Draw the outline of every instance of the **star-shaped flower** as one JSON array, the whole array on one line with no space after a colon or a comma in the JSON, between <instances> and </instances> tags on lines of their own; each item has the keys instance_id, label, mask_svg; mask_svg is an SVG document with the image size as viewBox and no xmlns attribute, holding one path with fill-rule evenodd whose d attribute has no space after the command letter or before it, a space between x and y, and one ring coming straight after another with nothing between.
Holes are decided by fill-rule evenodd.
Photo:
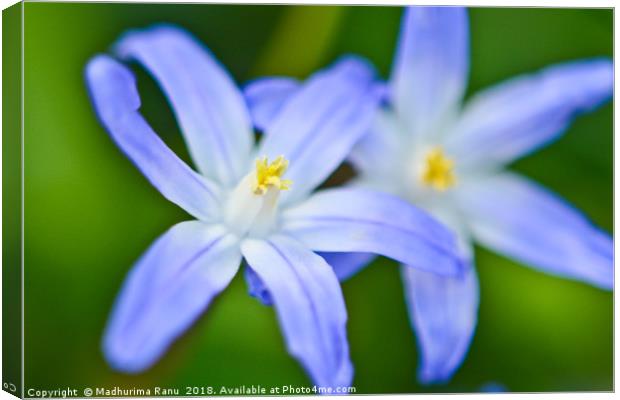
<instances>
[{"instance_id":1,"label":"star-shaped flower","mask_svg":"<svg viewBox=\"0 0 620 400\"><path fill-rule=\"evenodd\" d=\"M582 281L607 290L613 288L613 244L610 235L592 226L585 216L554 194L522 176L506 170L505 165L559 138L577 114L592 110L611 97L613 88L613 62L604 58L574 61L548 67L534 74L516 77L477 94L462 105L469 68L469 35L466 9L453 7L411 7L406 9L391 76L387 86L388 97L372 128L354 149L350 158L359 175L353 184L393 194L428 211L458 234L461 255L473 265L472 242L476 242L546 273ZM402 270L411 321L421 348L419 378L423 383L447 381L463 361L476 326L479 292L475 269L467 269L465 275L451 277L409 267L405 264ZM275 77L256 80L245 90L256 126L268 129L289 97L298 91L298 83L292 79ZM341 279L346 279L368 263L372 254L335 254L326 256Z\"/></svg>"},{"instance_id":2,"label":"star-shaped flower","mask_svg":"<svg viewBox=\"0 0 620 400\"><path fill-rule=\"evenodd\" d=\"M346 333L347 312L335 270L315 251L368 252L385 255L407 264L448 275L461 273L463 266L458 254L454 236L426 213L393 196L361 188L313 190L338 167L371 124L380 95L371 66L359 58L348 57L309 78L289 100L257 145L245 100L231 78L206 49L182 29L160 26L126 34L114 48L118 57L139 61L161 86L173 108L197 171L189 167L164 144L139 112L140 102L134 77L127 67L105 54L94 57L86 67L86 79L97 114L114 141L144 175L169 200L186 210L195 220L178 223L160 237L134 266L123 286L106 329L103 346L106 359L117 370L136 373L150 367L183 332L206 310L211 300L231 282L244 258L249 276L266 287L275 306L289 352L299 360L317 386L350 386L353 374Z\"/></svg>"}]
</instances>

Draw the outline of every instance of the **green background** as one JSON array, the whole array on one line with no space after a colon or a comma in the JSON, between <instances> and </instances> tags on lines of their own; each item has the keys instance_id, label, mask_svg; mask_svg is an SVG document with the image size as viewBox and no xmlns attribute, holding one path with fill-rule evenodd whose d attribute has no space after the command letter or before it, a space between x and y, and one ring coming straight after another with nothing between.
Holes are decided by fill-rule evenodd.
<instances>
[{"instance_id":1,"label":"green background","mask_svg":"<svg viewBox=\"0 0 620 400\"><path fill-rule=\"evenodd\" d=\"M263 74L286 74L303 77L344 53L358 53L374 61L383 77L387 77L394 50L402 9L397 7L328 7L25 3L25 382L26 388L51 389L61 387L177 387L211 385L309 385L301 367L286 353L274 312L247 295L244 280L240 274L200 320L150 371L133 376L116 373L105 364L100 351L101 336L115 295L131 265L159 234L188 215L158 194L113 144L94 116L83 81L83 67L90 57L107 49L124 30L163 21L180 24L206 43L240 83ZM481 301L478 328L467 359L449 385L424 387L416 383L417 350L414 335L409 327L398 270L392 261L381 259L343 285L349 315L348 331L358 393L475 391L488 382L499 382L512 391L612 390L612 294L578 283L547 276L477 247L476 253L481 289ZM509 77L554 63L582 57L612 55L612 10L500 9L470 10L472 63L469 93ZM593 113L579 118L559 142L516 163L514 168L542 182L586 212L599 225L611 232L613 199L612 176L612 107L610 103ZM155 83L136 67L145 114L161 137L186 160L188 156L172 114Z\"/></svg>"}]
</instances>

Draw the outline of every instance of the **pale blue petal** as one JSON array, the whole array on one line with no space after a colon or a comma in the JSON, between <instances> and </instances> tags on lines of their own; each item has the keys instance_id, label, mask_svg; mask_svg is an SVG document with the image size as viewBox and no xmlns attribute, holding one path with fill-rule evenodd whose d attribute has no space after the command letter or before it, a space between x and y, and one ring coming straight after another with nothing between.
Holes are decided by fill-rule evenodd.
<instances>
[{"instance_id":1,"label":"pale blue petal","mask_svg":"<svg viewBox=\"0 0 620 400\"><path fill-rule=\"evenodd\" d=\"M373 261L376 255L369 253L351 253L329 252L323 252L318 254L323 257L328 264L333 268L338 278L341 282L350 278Z\"/></svg>"},{"instance_id":2,"label":"pale blue petal","mask_svg":"<svg viewBox=\"0 0 620 400\"><path fill-rule=\"evenodd\" d=\"M348 386L352 383L353 369L350 359L346 331L347 314L341 290L337 279L331 267L320 257L292 239L282 236L276 236L266 240L247 239L243 242L241 248L244 256L251 267L262 280L271 294L286 341L288 351L300 361L316 385L327 387Z\"/></svg>"},{"instance_id":3,"label":"pale blue petal","mask_svg":"<svg viewBox=\"0 0 620 400\"><path fill-rule=\"evenodd\" d=\"M354 147L351 152L349 159L357 171L362 173L365 180L380 181L394 181L391 177L401 175L403 164L410 155L410 140L406 137L408 133L406 128L397 116L392 111L380 110L376 116L368 131Z\"/></svg>"},{"instance_id":4,"label":"pale blue petal","mask_svg":"<svg viewBox=\"0 0 620 400\"><path fill-rule=\"evenodd\" d=\"M197 218L205 220L211 219L218 208L216 196L216 187L206 179L196 173L174 154L154 132L138 111L141 105L134 76L128 69L108 56L101 55L91 59L86 68L86 80L94 106L99 118L115 142L146 177L167 199L178 205Z\"/></svg>"},{"instance_id":5,"label":"pale blue petal","mask_svg":"<svg viewBox=\"0 0 620 400\"><path fill-rule=\"evenodd\" d=\"M555 275L586 282L604 289L613 289L613 241L610 235L593 226L581 213L551 192L516 174L502 173L459 190L459 199L461 206L466 214L475 239L491 249L516 259L538 270Z\"/></svg>"},{"instance_id":6,"label":"pale blue petal","mask_svg":"<svg viewBox=\"0 0 620 400\"><path fill-rule=\"evenodd\" d=\"M282 202L286 204L304 198L313 189L325 180L342 162L348 155L353 146L367 130L373 119L376 108L381 97L381 90L374 83L374 72L367 62L353 57L347 57L342 59L333 66L314 75L295 93L278 114L264 138L257 154L274 158L283 154L290 162L285 178L293 180L292 189L282 194Z\"/></svg>"},{"instance_id":7,"label":"pale blue petal","mask_svg":"<svg viewBox=\"0 0 620 400\"><path fill-rule=\"evenodd\" d=\"M227 234L223 228L196 221L178 223L156 241L131 270L117 299L104 336L103 348L105 357L112 367L123 372L134 373L145 370L158 360L176 338L189 328L207 308L212 299L228 285L238 270L241 259L237 238Z\"/></svg>"},{"instance_id":8,"label":"pale blue petal","mask_svg":"<svg viewBox=\"0 0 620 400\"><path fill-rule=\"evenodd\" d=\"M247 171L253 139L250 116L241 93L227 72L211 54L207 48L203 46L187 32L171 26L157 26L145 30L128 32L117 44L115 49L121 57L137 60L152 74L162 88L171 104L186 140L191 155L199 170L207 176L227 185L234 185Z\"/></svg>"},{"instance_id":9,"label":"pale blue petal","mask_svg":"<svg viewBox=\"0 0 620 400\"><path fill-rule=\"evenodd\" d=\"M249 295L255 298L268 307L273 305L273 300L267 288L262 280L250 266L245 267L245 279L248 287L248 291Z\"/></svg>"},{"instance_id":10,"label":"pale blue petal","mask_svg":"<svg viewBox=\"0 0 620 400\"><path fill-rule=\"evenodd\" d=\"M613 63L607 59L593 59L565 63L548 67L537 73L514 78L479 93L470 100L445 143L446 149L462 163L479 164L489 164L506 163L527 154L559 137L578 114L590 111L611 98L613 89Z\"/></svg>"},{"instance_id":11,"label":"pale blue petal","mask_svg":"<svg viewBox=\"0 0 620 400\"><path fill-rule=\"evenodd\" d=\"M383 255L424 270L444 274L458 274L463 267L454 235L432 217L410 204L391 195L358 188L345 188L320 191L302 203L283 212L282 219L282 229L313 250L323 252L362 252Z\"/></svg>"},{"instance_id":12,"label":"pale blue petal","mask_svg":"<svg viewBox=\"0 0 620 400\"><path fill-rule=\"evenodd\" d=\"M271 77L269 78L261 78L253 81L246 85L243 92L248 105L254 126L258 129L266 132L284 105L300 88L300 83L296 80L292 78L282 77Z\"/></svg>"},{"instance_id":13,"label":"pale blue petal","mask_svg":"<svg viewBox=\"0 0 620 400\"><path fill-rule=\"evenodd\" d=\"M391 83L394 107L401 118L407 121L412 135L424 135L436 133L440 125L459 105L466 87L469 68L469 29L466 9L459 7L408 7L405 11L402 22L401 31L391 77Z\"/></svg>"},{"instance_id":14,"label":"pale blue petal","mask_svg":"<svg viewBox=\"0 0 620 400\"><path fill-rule=\"evenodd\" d=\"M358 272L372 261L376 255L369 253L318 253L333 269L340 282L348 279ZM245 270L245 277L248 288L248 293L265 305L269 306L273 305L273 300L267 288L264 283L256 273L248 266Z\"/></svg>"},{"instance_id":15,"label":"pale blue petal","mask_svg":"<svg viewBox=\"0 0 620 400\"><path fill-rule=\"evenodd\" d=\"M401 270L403 278L410 320L420 346L420 362L418 370L418 380L425 384L447 382L462 363L469 348L476 326L479 298L478 282L474 268L470 267L460 276L450 277L419 270L408 266L402 266Z\"/></svg>"}]
</instances>

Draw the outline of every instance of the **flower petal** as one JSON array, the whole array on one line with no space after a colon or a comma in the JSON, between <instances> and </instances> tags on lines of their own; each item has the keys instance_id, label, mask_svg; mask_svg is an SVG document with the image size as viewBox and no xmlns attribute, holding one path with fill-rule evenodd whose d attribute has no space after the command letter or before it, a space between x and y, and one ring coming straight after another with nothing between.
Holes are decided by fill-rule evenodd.
<instances>
[{"instance_id":1,"label":"flower petal","mask_svg":"<svg viewBox=\"0 0 620 400\"><path fill-rule=\"evenodd\" d=\"M188 145L190 153L199 170L207 176L227 185L234 185L247 172L250 153L253 142L252 124L242 94L228 73L211 54L207 48L203 46L187 32L171 26L157 26L145 30L129 32L118 42L115 49L121 57L134 59L141 63L157 80L171 103Z\"/></svg>"},{"instance_id":2,"label":"flower petal","mask_svg":"<svg viewBox=\"0 0 620 400\"><path fill-rule=\"evenodd\" d=\"M249 295L255 298L268 307L273 305L273 300L269 291L262 280L254 270L248 265L245 269L245 274L244 274L248 287L248 291Z\"/></svg>"},{"instance_id":3,"label":"flower petal","mask_svg":"<svg viewBox=\"0 0 620 400\"><path fill-rule=\"evenodd\" d=\"M375 186L383 189L385 185L393 184L393 177L402 175L403 163L410 157L411 141L406 137L407 131L398 118L392 111L380 110L368 131L354 147L351 152L349 159L357 171L361 172L364 180L371 181Z\"/></svg>"},{"instance_id":4,"label":"flower petal","mask_svg":"<svg viewBox=\"0 0 620 400\"><path fill-rule=\"evenodd\" d=\"M149 367L166 351L170 344L190 326L207 307L213 298L227 286L237 272L241 259L238 240L221 227L207 225L196 220L177 224L156 241L137 263L129 274L117 299L105 333L103 346L105 357L116 370L133 373L139 372Z\"/></svg>"},{"instance_id":5,"label":"flower petal","mask_svg":"<svg viewBox=\"0 0 620 400\"><path fill-rule=\"evenodd\" d=\"M271 123L274 121L278 113L289 99L294 94L299 90L300 84L296 79L284 77L269 77L255 80L246 85L243 92L248 105L254 126L262 131L268 131Z\"/></svg>"},{"instance_id":6,"label":"flower petal","mask_svg":"<svg viewBox=\"0 0 620 400\"><path fill-rule=\"evenodd\" d=\"M183 208L198 219L207 220L212 218L217 207L216 188L213 184L195 172L176 156L154 132L137 110L141 107L134 77L128 69L108 56L100 55L93 58L86 67L86 80L94 106L99 118L115 142L148 179L167 199Z\"/></svg>"},{"instance_id":7,"label":"flower petal","mask_svg":"<svg viewBox=\"0 0 620 400\"><path fill-rule=\"evenodd\" d=\"M374 113L382 94L373 80L374 72L368 64L360 59L352 57L347 57L338 62L335 66L314 75L284 105L262 141L258 154L274 158L282 154L291 162L285 177L294 181L291 190L283 194L282 203L293 202L302 198L329 176L331 172L341 164L360 137L366 132L372 121Z\"/></svg>"},{"instance_id":8,"label":"flower petal","mask_svg":"<svg viewBox=\"0 0 620 400\"><path fill-rule=\"evenodd\" d=\"M458 193L460 203L470 223L474 238L490 248L527 264L534 268L554 275L583 281L604 289L611 289L613 285L613 240L609 235L593 226L582 214L552 193L520 176L508 172L488 178L470 186L461 188Z\"/></svg>"},{"instance_id":9,"label":"flower petal","mask_svg":"<svg viewBox=\"0 0 620 400\"><path fill-rule=\"evenodd\" d=\"M460 162L474 164L488 164L507 163L536 149L559 137L578 114L589 111L610 98L613 90L613 63L606 59L592 59L565 63L546 68L535 74L516 77L477 94L467 104L451 133L446 139L446 147Z\"/></svg>"},{"instance_id":10,"label":"flower petal","mask_svg":"<svg viewBox=\"0 0 620 400\"><path fill-rule=\"evenodd\" d=\"M263 281L271 294L286 341L289 352L301 362L315 384L325 387L347 386L351 384L353 371L350 359L346 331L347 314L341 290L337 279L332 269L323 259L292 239L282 236L275 236L266 241L250 239L243 241L241 248L244 256L251 267Z\"/></svg>"},{"instance_id":11,"label":"flower petal","mask_svg":"<svg viewBox=\"0 0 620 400\"><path fill-rule=\"evenodd\" d=\"M332 252L317 253L335 270L336 275L341 282L347 280L373 261L376 256L371 253L360 253L362 252L354 253Z\"/></svg>"},{"instance_id":12,"label":"flower petal","mask_svg":"<svg viewBox=\"0 0 620 400\"><path fill-rule=\"evenodd\" d=\"M362 252L380 254L415 267L433 272L445 274L458 274L463 268L454 235L432 217L408 203L390 195L358 188L345 188L320 191L302 203L283 212L282 217L282 229L313 250L323 252Z\"/></svg>"},{"instance_id":13,"label":"flower petal","mask_svg":"<svg viewBox=\"0 0 620 400\"><path fill-rule=\"evenodd\" d=\"M479 290L475 269L469 266L462 276L450 277L419 270L408 266L402 266L401 271L404 281L406 297L410 319L420 347L420 365L418 371L418 378L423 384L447 382L464 360L475 330L479 300Z\"/></svg>"},{"instance_id":14,"label":"flower petal","mask_svg":"<svg viewBox=\"0 0 620 400\"><path fill-rule=\"evenodd\" d=\"M439 126L455 109L459 104L465 91L469 66L469 38L467 14L465 7L408 7L405 11L391 78L393 102L399 116L409 123L412 135L430 134L437 131Z\"/></svg>"},{"instance_id":15,"label":"flower petal","mask_svg":"<svg viewBox=\"0 0 620 400\"><path fill-rule=\"evenodd\" d=\"M333 269L339 281L347 280L372 261L376 255L369 253L328 253L318 253ZM273 305L273 300L267 288L264 283L252 268L248 266L245 270L245 277L248 288L248 293L253 297L257 299L262 303L267 306Z\"/></svg>"}]
</instances>

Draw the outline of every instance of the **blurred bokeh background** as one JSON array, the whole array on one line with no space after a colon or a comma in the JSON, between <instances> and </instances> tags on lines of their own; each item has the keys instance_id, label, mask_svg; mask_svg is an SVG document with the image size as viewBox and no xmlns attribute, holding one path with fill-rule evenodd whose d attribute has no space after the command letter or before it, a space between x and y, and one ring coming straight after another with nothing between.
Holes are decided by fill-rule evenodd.
<instances>
[{"instance_id":1,"label":"blurred bokeh background","mask_svg":"<svg viewBox=\"0 0 620 400\"><path fill-rule=\"evenodd\" d=\"M113 144L94 116L83 81L83 69L89 57L105 51L124 30L163 21L182 25L210 47L239 83L266 74L283 74L304 77L345 53L358 53L373 61L383 77L388 77L402 12L400 7L381 7L118 4L63 4L25 3L25 311L25 388L92 387L163 387L310 384L300 366L286 353L274 312L247 295L245 282L240 274L190 331L180 339L154 368L140 375L119 375L105 364L99 344L109 310L127 271L152 241L174 223L190 218L158 194ZM578 283L547 276L477 247L476 253L481 290L478 330L466 361L448 385L424 387L416 383L417 349L407 317L400 277L394 262L381 259L343 285L349 313L348 331L358 393L450 392L475 391L493 381L512 391L612 390L612 294ZM476 8L470 10L472 67L468 94L508 77L562 61L591 56L612 55L613 17L611 10ZM612 104L608 104L595 112L579 118L561 140L512 166L551 188L587 213L593 221L611 233L613 204L612 171ZM188 157L177 126L161 92L146 73L134 65L147 118L166 142L187 161Z\"/></svg>"}]
</instances>

